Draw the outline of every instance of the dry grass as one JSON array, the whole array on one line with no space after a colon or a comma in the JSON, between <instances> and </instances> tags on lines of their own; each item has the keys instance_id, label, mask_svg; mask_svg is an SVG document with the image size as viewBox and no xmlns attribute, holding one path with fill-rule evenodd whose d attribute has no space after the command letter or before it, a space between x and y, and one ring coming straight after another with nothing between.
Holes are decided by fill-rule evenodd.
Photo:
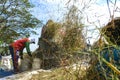
<instances>
[{"instance_id":1,"label":"dry grass","mask_svg":"<svg viewBox=\"0 0 120 80\"><path fill-rule=\"evenodd\" d=\"M50 71L52 72L39 72L39 74L35 75L34 74L30 80L84 80L83 77L85 76L86 72L83 68L78 67L78 69L73 69L73 67L61 67L63 68L59 68L52 70Z\"/></svg>"}]
</instances>

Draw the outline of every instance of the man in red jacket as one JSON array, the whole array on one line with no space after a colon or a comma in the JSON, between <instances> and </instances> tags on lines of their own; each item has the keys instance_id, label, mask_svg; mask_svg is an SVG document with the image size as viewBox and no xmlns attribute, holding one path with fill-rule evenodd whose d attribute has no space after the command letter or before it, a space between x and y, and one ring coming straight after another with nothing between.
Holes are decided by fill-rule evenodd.
<instances>
[{"instance_id":1,"label":"man in red jacket","mask_svg":"<svg viewBox=\"0 0 120 80\"><path fill-rule=\"evenodd\" d=\"M35 39L32 39L24 38L19 40L18 40L14 42L11 44L10 43L9 49L12 57L14 72L16 72L14 73L19 72L18 63L18 58L21 57L19 58L23 59L23 49L26 48L27 52L30 57L32 57L31 53L30 48L29 48L31 43L34 43L35 45Z\"/></svg>"}]
</instances>

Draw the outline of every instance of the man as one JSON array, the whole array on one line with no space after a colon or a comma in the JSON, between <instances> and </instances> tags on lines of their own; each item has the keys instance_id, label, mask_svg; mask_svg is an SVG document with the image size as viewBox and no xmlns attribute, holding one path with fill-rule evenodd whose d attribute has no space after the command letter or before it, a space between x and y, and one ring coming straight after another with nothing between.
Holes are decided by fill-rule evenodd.
<instances>
[{"instance_id":1,"label":"man","mask_svg":"<svg viewBox=\"0 0 120 80\"><path fill-rule=\"evenodd\" d=\"M12 58L14 71L15 73L19 72L18 63L18 58L21 57L19 58L23 59L23 49L26 48L27 52L30 57L32 57L31 52L29 47L31 43L34 43L35 45L35 39L32 39L24 38L19 40L18 40L14 42L11 44L10 44L9 48Z\"/></svg>"}]
</instances>

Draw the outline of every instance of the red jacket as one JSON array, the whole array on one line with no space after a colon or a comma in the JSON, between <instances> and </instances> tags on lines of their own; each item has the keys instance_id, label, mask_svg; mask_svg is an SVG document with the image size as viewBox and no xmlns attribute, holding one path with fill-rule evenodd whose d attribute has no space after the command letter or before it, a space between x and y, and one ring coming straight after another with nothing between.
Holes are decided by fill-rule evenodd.
<instances>
[{"instance_id":1,"label":"red jacket","mask_svg":"<svg viewBox=\"0 0 120 80\"><path fill-rule=\"evenodd\" d=\"M16 49L19 50L23 50L25 47L25 43L30 41L29 40L28 38L22 38L24 39L17 40L17 41L12 43L11 46L12 46Z\"/></svg>"}]
</instances>

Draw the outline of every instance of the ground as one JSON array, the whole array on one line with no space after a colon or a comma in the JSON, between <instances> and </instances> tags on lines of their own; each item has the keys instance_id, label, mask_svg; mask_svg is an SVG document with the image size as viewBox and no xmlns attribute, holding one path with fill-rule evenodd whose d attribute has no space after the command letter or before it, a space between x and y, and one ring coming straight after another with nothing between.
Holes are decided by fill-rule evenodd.
<instances>
[{"instance_id":1,"label":"ground","mask_svg":"<svg viewBox=\"0 0 120 80\"><path fill-rule=\"evenodd\" d=\"M1 80L72 80L70 79L75 80L79 77L77 76L81 77L86 73L83 73L83 70L85 72L84 69L85 71L87 67L88 68L89 65L86 65L86 63L81 63L81 65L75 64L74 64L70 66L66 66L58 68L57 68L46 70L41 69L37 70L27 71L16 74L13 75L13 74L10 76L5 77L1 78L0 79ZM78 73L76 75L76 72L80 72Z\"/></svg>"},{"instance_id":2,"label":"ground","mask_svg":"<svg viewBox=\"0 0 120 80\"><path fill-rule=\"evenodd\" d=\"M32 76L39 74L41 72L50 72L50 70L45 70L39 69L41 70L28 71L16 74L12 74L12 75L6 77L0 78L0 80L29 80L33 77ZM36 80L38 79L33 79Z\"/></svg>"}]
</instances>

